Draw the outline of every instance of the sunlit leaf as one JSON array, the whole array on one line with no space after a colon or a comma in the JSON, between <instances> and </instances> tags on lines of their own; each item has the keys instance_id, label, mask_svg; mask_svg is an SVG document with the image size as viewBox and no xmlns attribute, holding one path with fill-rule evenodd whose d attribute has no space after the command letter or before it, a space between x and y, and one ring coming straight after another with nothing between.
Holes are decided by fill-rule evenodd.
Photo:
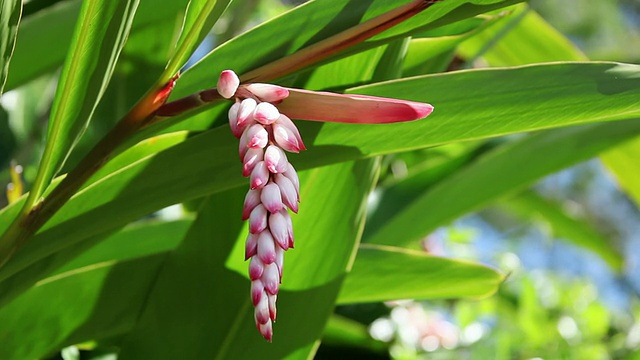
<instances>
[{"instance_id":1,"label":"sunlit leaf","mask_svg":"<svg viewBox=\"0 0 640 360\"><path fill-rule=\"evenodd\" d=\"M138 4L138 0L122 0L118 1L91 1L83 4L72 41L71 50L62 72L51 112L47 143L34 184L29 197L28 205L34 203L42 194L45 188L62 165L71 149L88 124L95 109L107 86L128 33Z\"/></svg>"},{"instance_id":2,"label":"sunlit leaf","mask_svg":"<svg viewBox=\"0 0 640 360\"><path fill-rule=\"evenodd\" d=\"M636 205L640 207L640 138L636 138L602 154L601 158L605 165L611 172L614 176L623 190L635 201Z\"/></svg>"},{"instance_id":3,"label":"sunlit leaf","mask_svg":"<svg viewBox=\"0 0 640 360\"><path fill-rule=\"evenodd\" d=\"M464 298L477 298L489 296L495 292L504 278L500 273L493 269L477 264L439 257L432 256L422 252L393 247L362 244L359 250L353 267L343 286L337 303L344 304L363 302L374 302L405 299Z\"/></svg>"}]
</instances>

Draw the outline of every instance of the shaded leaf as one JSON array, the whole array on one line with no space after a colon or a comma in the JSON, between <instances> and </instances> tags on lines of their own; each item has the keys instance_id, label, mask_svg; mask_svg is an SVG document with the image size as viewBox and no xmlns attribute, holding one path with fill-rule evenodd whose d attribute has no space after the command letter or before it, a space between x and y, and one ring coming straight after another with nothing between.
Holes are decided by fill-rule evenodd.
<instances>
[{"instance_id":1,"label":"shaded leaf","mask_svg":"<svg viewBox=\"0 0 640 360\"><path fill-rule=\"evenodd\" d=\"M128 331L133 327L164 257L163 252L175 247L186 231L190 222L180 221L169 223L152 223L126 230L106 239L34 286L22 295L0 309L0 335L3 345L0 349L0 358L7 359L41 358L64 346L115 335Z\"/></svg>"},{"instance_id":2,"label":"shaded leaf","mask_svg":"<svg viewBox=\"0 0 640 360\"><path fill-rule=\"evenodd\" d=\"M5 85L14 48L22 10L22 1L18 0L0 0L0 95L1 97Z\"/></svg>"}]
</instances>

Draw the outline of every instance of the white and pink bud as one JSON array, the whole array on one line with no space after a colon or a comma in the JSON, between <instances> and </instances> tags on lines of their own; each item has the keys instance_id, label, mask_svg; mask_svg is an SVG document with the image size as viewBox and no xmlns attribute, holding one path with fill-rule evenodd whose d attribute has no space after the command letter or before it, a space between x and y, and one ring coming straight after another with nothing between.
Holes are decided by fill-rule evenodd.
<instances>
[{"instance_id":1,"label":"white and pink bud","mask_svg":"<svg viewBox=\"0 0 640 360\"><path fill-rule=\"evenodd\" d=\"M288 168L289 163L287 157L285 153L282 149L275 145L269 145L266 149L264 155L264 159L268 169L272 173L280 173L285 172Z\"/></svg>"},{"instance_id":2,"label":"white and pink bud","mask_svg":"<svg viewBox=\"0 0 640 360\"><path fill-rule=\"evenodd\" d=\"M242 100L238 109L237 114L237 122L239 127L246 126L250 123L254 121L253 115L256 107L257 107L257 103L253 98L248 98Z\"/></svg>"},{"instance_id":3,"label":"white and pink bud","mask_svg":"<svg viewBox=\"0 0 640 360\"><path fill-rule=\"evenodd\" d=\"M231 107L228 112L228 116L230 128L231 128L232 132L236 138L240 138L244 129L239 127L238 124L238 111L240 107L240 103L236 101Z\"/></svg>"},{"instance_id":4,"label":"white and pink bud","mask_svg":"<svg viewBox=\"0 0 640 360\"><path fill-rule=\"evenodd\" d=\"M273 125L274 139L278 146L287 151L297 153L303 150L307 150L303 142L296 126L287 116L281 114L278 120Z\"/></svg>"},{"instance_id":5,"label":"white and pink bud","mask_svg":"<svg viewBox=\"0 0 640 360\"><path fill-rule=\"evenodd\" d=\"M229 70L225 70L221 72L221 73L217 83L217 90L219 94L223 97L227 99L233 97L239 87L240 81L237 75L233 71Z\"/></svg>"},{"instance_id":6,"label":"white and pink bud","mask_svg":"<svg viewBox=\"0 0 640 360\"><path fill-rule=\"evenodd\" d=\"M250 175L250 187L252 190L264 188L269 180L269 172L264 161L261 161L256 164ZM262 193L261 196L262 199Z\"/></svg>"},{"instance_id":7,"label":"white and pink bud","mask_svg":"<svg viewBox=\"0 0 640 360\"><path fill-rule=\"evenodd\" d=\"M253 116L254 120L264 125L269 125L275 122L281 116L278 110L273 104L266 102L260 102L255 108Z\"/></svg>"},{"instance_id":8,"label":"white and pink bud","mask_svg":"<svg viewBox=\"0 0 640 360\"><path fill-rule=\"evenodd\" d=\"M256 206L250 214L249 219L249 229L250 233L255 234L261 233L263 231L267 228L268 221L267 216L267 211L265 207L261 204Z\"/></svg>"},{"instance_id":9,"label":"white and pink bud","mask_svg":"<svg viewBox=\"0 0 640 360\"><path fill-rule=\"evenodd\" d=\"M295 188L293 184L287 177L282 174L277 174L275 177L275 181L278 186L280 190L282 201L285 205L295 213L299 212L298 211L298 201L299 195Z\"/></svg>"},{"instance_id":10,"label":"white and pink bud","mask_svg":"<svg viewBox=\"0 0 640 360\"><path fill-rule=\"evenodd\" d=\"M283 207L283 201L281 192L280 188L277 184L273 182L269 182L263 189L261 195L261 201L265 208L271 213L275 213L280 211Z\"/></svg>"},{"instance_id":11,"label":"white and pink bud","mask_svg":"<svg viewBox=\"0 0 640 360\"><path fill-rule=\"evenodd\" d=\"M250 175L252 171L259 162L264 160L264 156L265 152L262 148L249 148L245 154L243 160L243 166L242 175L246 177ZM265 162L269 171L269 163Z\"/></svg>"},{"instance_id":12,"label":"white and pink bud","mask_svg":"<svg viewBox=\"0 0 640 360\"><path fill-rule=\"evenodd\" d=\"M269 264L273 263L276 259L275 244L274 240L269 231L263 231L260 235L258 239L257 254L258 258L265 264Z\"/></svg>"},{"instance_id":13,"label":"white and pink bud","mask_svg":"<svg viewBox=\"0 0 640 360\"><path fill-rule=\"evenodd\" d=\"M269 103L278 103L284 99L289 96L289 89L275 85L270 84L256 83L246 85L246 89L260 99L261 101Z\"/></svg>"}]
</instances>

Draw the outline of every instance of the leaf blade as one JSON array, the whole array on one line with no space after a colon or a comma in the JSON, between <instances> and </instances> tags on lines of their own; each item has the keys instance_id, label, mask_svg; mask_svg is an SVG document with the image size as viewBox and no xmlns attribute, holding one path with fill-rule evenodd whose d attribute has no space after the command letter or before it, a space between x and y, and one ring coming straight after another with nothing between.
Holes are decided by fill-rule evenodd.
<instances>
[{"instance_id":1,"label":"leaf blade","mask_svg":"<svg viewBox=\"0 0 640 360\"><path fill-rule=\"evenodd\" d=\"M22 11L22 1L18 0L0 0L0 84L0 96L2 95L9 71L9 68L15 45Z\"/></svg>"},{"instance_id":2,"label":"leaf blade","mask_svg":"<svg viewBox=\"0 0 640 360\"><path fill-rule=\"evenodd\" d=\"M353 267L346 279L338 299L338 304L346 304L407 299L466 298L482 298L493 294L505 277L495 270L479 264L433 256L425 253L396 247L362 244L359 250Z\"/></svg>"},{"instance_id":3,"label":"leaf blade","mask_svg":"<svg viewBox=\"0 0 640 360\"><path fill-rule=\"evenodd\" d=\"M40 197L55 174L60 169L73 146L86 127L108 83L129 30L138 4L138 0L124 0L120 1L95 1L83 3L72 43L72 52L65 63L52 108L47 142L38 172L27 202L29 208Z\"/></svg>"}]
</instances>

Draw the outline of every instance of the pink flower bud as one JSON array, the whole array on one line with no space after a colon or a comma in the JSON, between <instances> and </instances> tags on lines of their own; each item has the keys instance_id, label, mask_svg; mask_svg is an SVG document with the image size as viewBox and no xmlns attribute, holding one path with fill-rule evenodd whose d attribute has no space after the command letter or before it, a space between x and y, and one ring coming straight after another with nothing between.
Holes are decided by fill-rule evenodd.
<instances>
[{"instance_id":1,"label":"pink flower bud","mask_svg":"<svg viewBox=\"0 0 640 360\"><path fill-rule=\"evenodd\" d=\"M277 295L274 295L268 294L268 304L270 315L271 320L274 321L276 320L277 311L276 304L277 299Z\"/></svg>"},{"instance_id":2,"label":"pink flower bud","mask_svg":"<svg viewBox=\"0 0 640 360\"><path fill-rule=\"evenodd\" d=\"M282 213L284 212L282 211L275 213L271 214L268 219L269 229L274 239L279 246L279 247L286 251L289 247L289 237L288 224L286 219Z\"/></svg>"},{"instance_id":3,"label":"pink flower bud","mask_svg":"<svg viewBox=\"0 0 640 360\"><path fill-rule=\"evenodd\" d=\"M297 199L298 201L300 200L299 195L300 187L300 183L299 178L295 169L289 162L287 165L287 170L282 174L286 177L291 181L295 188L298 195Z\"/></svg>"},{"instance_id":4,"label":"pink flower bud","mask_svg":"<svg viewBox=\"0 0 640 360\"><path fill-rule=\"evenodd\" d=\"M281 114L278 120L273 125L274 138L277 144L282 148L288 151L297 153L302 150L306 149L296 126L287 116Z\"/></svg>"},{"instance_id":5,"label":"pink flower bud","mask_svg":"<svg viewBox=\"0 0 640 360\"><path fill-rule=\"evenodd\" d=\"M283 214L285 218L287 221L287 225L289 233L289 248L293 248L294 246L294 241L293 226L291 217L287 211L283 209Z\"/></svg>"},{"instance_id":6,"label":"pink flower bud","mask_svg":"<svg viewBox=\"0 0 640 360\"><path fill-rule=\"evenodd\" d=\"M283 208L283 204L281 195L281 191L279 187L276 183L271 182L264 187L261 194L261 201L265 208L271 213L275 213L279 211Z\"/></svg>"},{"instance_id":7,"label":"pink flower bud","mask_svg":"<svg viewBox=\"0 0 640 360\"><path fill-rule=\"evenodd\" d=\"M294 212L297 213L299 209L298 204L298 194L293 184L288 178L281 174L277 174L275 180L280 190L281 198L283 203L290 209Z\"/></svg>"},{"instance_id":8,"label":"pink flower bud","mask_svg":"<svg viewBox=\"0 0 640 360\"><path fill-rule=\"evenodd\" d=\"M246 153L243 159L243 168L242 174L245 178L250 175L256 164L264 159L264 150L261 148L249 148ZM268 163L267 166L268 169Z\"/></svg>"},{"instance_id":9,"label":"pink flower bud","mask_svg":"<svg viewBox=\"0 0 640 360\"><path fill-rule=\"evenodd\" d=\"M269 138L268 132L263 126L258 124L254 124L249 127L245 130L245 134L247 134L247 146L250 148L263 148L267 145Z\"/></svg>"},{"instance_id":10,"label":"pink flower bud","mask_svg":"<svg viewBox=\"0 0 640 360\"><path fill-rule=\"evenodd\" d=\"M260 197L261 193L260 188L255 190L249 190L245 197L242 215L242 220L247 220L249 217L251 212L255 207L261 203Z\"/></svg>"},{"instance_id":11,"label":"pink flower bud","mask_svg":"<svg viewBox=\"0 0 640 360\"><path fill-rule=\"evenodd\" d=\"M260 234L258 240L258 244L257 255L264 264L271 264L276 260L275 245L274 241L269 231L265 231Z\"/></svg>"},{"instance_id":12,"label":"pink flower bud","mask_svg":"<svg viewBox=\"0 0 640 360\"><path fill-rule=\"evenodd\" d=\"M257 280L261 278L263 276L264 272L264 265L261 260L257 257L253 257L250 262L249 265L249 275L251 280Z\"/></svg>"},{"instance_id":13,"label":"pink flower bud","mask_svg":"<svg viewBox=\"0 0 640 360\"><path fill-rule=\"evenodd\" d=\"M277 103L285 98L289 95L289 90L286 88L271 84L255 83L250 84L246 85L246 89L265 102L273 103Z\"/></svg>"},{"instance_id":14,"label":"pink flower bud","mask_svg":"<svg viewBox=\"0 0 640 360\"><path fill-rule=\"evenodd\" d=\"M272 342L273 332L273 326L271 321L269 321L264 324L257 323L256 322L258 331L260 332L264 339L268 341L268 342Z\"/></svg>"},{"instance_id":15,"label":"pink flower bud","mask_svg":"<svg viewBox=\"0 0 640 360\"><path fill-rule=\"evenodd\" d=\"M240 106L240 102L235 102L231 107L228 112L229 124L232 131L232 132L236 138L240 138L244 129L241 129L238 125L237 120L238 110Z\"/></svg>"},{"instance_id":16,"label":"pink flower bud","mask_svg":"<svg viewBox=\"0 0 640 360\"><path fill-rule=\"evenodd\" d=\"M254 316L257 324L265 324L270 320L270 316L268 304L268 297L264 293L260 298L258 303L255 307Z\"/></svg>"},{"instance_id":17,"label":"pink flower bud","mask_svg":"<svg viewBox=\"0 0 640 360\"><path fill-rule=\"evenodd\" d=\"M266 294L264 290L264 286L261 280L254 280L251 284L251 297L253 306L256 306L260 301L262 297L266 297Z\"/></svg>"},{"instance_id":18,"label":"pink flower bud","mask_svg":"<svg viewBox=\"0 0 640 360\"><path fill-rule=\"evenodd\" d=\"M227 99L231 98L235 93L240 83L240 81L238 77L233 71L229 70L223 70L220 75L217 84L217 90L219 94L223 97Z\"/></svg>"},{"instance_id":19,"label":"pink flower bud","mask_svg":"<svg viewBox=\"0 0 640 360\"><path fill-rule=\"evenodd\" d=\"M241 104L238 110L237 117L238 126L240 127L244 125L249 122L253 121L253 114L256 107L257 103L254 99L249 98L242 100Z\"/></svg>"},{"instance_id":20,"label":"pink flower bud","mask_svg":"<svg viewBox=\"0 0 640 360\"><path fill-rule=\"evenodd\" d=\"M259 236L259 234L252 234L250 233L247 237L245 244L245 261L253 257L257 254L257 240Z\"/></svg>"},{"instance_id":21,"label":"pink flower bud","mask_svg":"<svg viewBox=\"0 0 640 360\"><path fill-rule=\"evenodd\" d=\"M266 165L268 169L271 173L280 173L286 171L288 163L287 157L284 151L277 146L273 145L269 145L266 149L264 154L264 158Z\"/></svg>"},{"instance_id":22,"label":"pink flower bud","mask_svg":"<svg viewBox=\"0 0 640 360\"><path fill-rule=\"evenodd\" d=\"M252 172L250 176L250 187L253 191L253 189L259 189L264 187L267 183L269 179L269 172L264 162L265 161L260 161L255 167ZM261 196L262 199L262 193Z\"/></svg>"},{"instance_id":23,"label":"pink flower bud","mask_svg":"<svg viewBox=\"0 0 640 360\"><path fill-rule=\"evenodd\" d=\"M284 256L284 254L285 250L279 247L276 247L276 259L275 264L277 265L279 272L280 276L279 277L281 282L283 272Z\"/></svg>"},{"instance_id":24,"label":"pink flower bud","mask_svg":"<svg viewBox=\"0 0 640 360\"><path fill-rule=\"evenodd\" d=\"M261 280L267 293L273 295L277 294L279 289L280 279L279 272L276 263L272 263L264 266L264 271L262 275Z\"/></svg>"},{"instance_id":25,"label":"pink flower bud","mask_svg":"<svg viewBox=\"0 0 640 360\"><path fill-rule=\"evenodd\" d=\"M269 125L275 122L279 118L280 114L277 108L273 104L266 102L260 102L256 107L254 111L253 118L259 123L265 125Z\"/></svg>"},{"instance_id":26,"label":"pink flower bud","mask_svg":"<svg viewBox=\"0 0 640 360\"><path fill-rule=\"evenodd\" d=\"M249 229L250 233L255 234L259 233L266 229L267 225L267 211L264 206L261 204L254 208L250 215L249 220Z\"/></svg>"}]
</instances>

